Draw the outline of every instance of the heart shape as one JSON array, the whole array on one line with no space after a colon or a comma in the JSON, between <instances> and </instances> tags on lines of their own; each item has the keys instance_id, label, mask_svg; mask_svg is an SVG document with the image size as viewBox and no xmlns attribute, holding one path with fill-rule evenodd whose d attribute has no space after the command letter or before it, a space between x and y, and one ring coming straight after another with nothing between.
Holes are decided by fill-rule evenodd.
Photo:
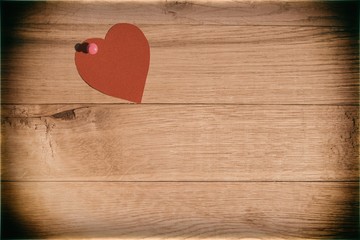
<instances>
[{"instance_id":1,"label":"heart shape","mask_svg":"<svg viewBox=\"0 0 360 240\"><path fill-rule=\"evenodd\" d=\"M79 51L75 52L75 64L80 75L85 82L93 88L105 94L138 103L141 103L150 61L150 49L148 41L142 31L134 25L125 23L121 23L115 25L110 28L104 39L96 38L91 38L84 41L97 47L97 51L89 53Z\"/></svg>"}]
</instances>

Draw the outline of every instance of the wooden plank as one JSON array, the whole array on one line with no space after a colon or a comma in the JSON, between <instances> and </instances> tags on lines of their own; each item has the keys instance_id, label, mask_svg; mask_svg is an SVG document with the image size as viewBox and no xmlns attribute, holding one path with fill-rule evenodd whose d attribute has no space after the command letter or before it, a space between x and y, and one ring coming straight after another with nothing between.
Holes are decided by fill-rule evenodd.
<instances>
[{"instance_id":1,"label":"wooden plank","mask_svg":"<svg viewBox=\"0 0 360 240\"><path fill-rule=\"evenodd\" d=\"M247 44L251 43L256 44L273 43L284 44L301 44L305 45L310 43L317 44L327 44L332 47L339 46L356 48L352 46L357 44L355 39L357 34L344 27L322 27L300 26L226 26L200 25L162 25L136 24L146 35L152 47L160 47L165 46L169 47L182 46L193 44L201 45L209 43L212 44L216 43ZM85 40L86 38L95 37L103 38L108 30L113 24L95 24L97 25L84 24L77 26L69 24L54 24L50 26L46 24L20 24L13 28L10 34L19 43L32 43L58 45L71 44Z\"/></svg>"},{"instance_id":2,"label":"wooden plank","mask_svg":"<svg viewBox=\"0 0 360 240\"><path fill-rule=\"evenodd\" d=\"M13 210L28 228L33 230L33 234L40 238L116 237L127 239L238 239L242 238L261 239L294 239L298 238L313 239L325 238L329 239L340 238L345 239L356 238L358 222L358 183L338 183L332 182L310 183L289 182L274 183L162 183L77 182L19 182L15 183L2 183L3 192L2 197L4 202L11 205Z\"/></svg>"},{"instance_id":3,"label":"wooden plank","mask_svg":"<svg viewBox=\"0 0 360 240\"><path fill-rule=\"evenodd\" d=\"M151 64L143 99L144 103L224 103L259 104L359 104L358 55L357 35L342 28L296 27L223 26L219 28L215 26L143 25L141 27L149 39L151 47ZM90 37L103 37L110 25L82 25L22 25L16 28L15 47L6 49L3 54L2 93L2 101L6 103L24 104L59 103L113 103L126 102L102 94L89 87L80 77L76 70L74 62L74 44ZM90 27L92 32L89 36Z\"/></svg>"},{"instance_id":4,"label":"wooden plank","mask_svg":"<svg viewBox=\"0 0 360 240\"><path fill-rule=\"evenodd\" d=\"M303 1L235 1L227 0L223 1L213 0L208 1L198 0L186 1L164 0L157 1L94 2L90 4L88 2L72 1L68 2L62 1L42 2L29 5L22 13L17 20L21 23L26 23L55 24L62 23L78 25L86 23L94 25L99 24L113 24L119 22L127 22L141 24L202 24L225 25L291 25L314 26L343 26L352 21L356 21L358 14L356 11L357 3L353 1L343 2ZM23 10L24 3L5 3L4 8L11 11L4 11L12 13L11 9Z\"/></svg>"},{"instance_id":5,"label":"wooden plank","mask_svg":"<svg viewBox=\"0 0 360 240\"><path fill-rule=\"evenodd\" d=\"M13 105L3 106L2 131L3 136L2 155L2 179L20 181L35 180L43 181L54 180L75 181L79 180L154 181L291 181L358 180L359 119L357 106L315 106L197 105L119 104L121 105L76 105L72 106L54 105Z\"/></svg>"}]
</instances>

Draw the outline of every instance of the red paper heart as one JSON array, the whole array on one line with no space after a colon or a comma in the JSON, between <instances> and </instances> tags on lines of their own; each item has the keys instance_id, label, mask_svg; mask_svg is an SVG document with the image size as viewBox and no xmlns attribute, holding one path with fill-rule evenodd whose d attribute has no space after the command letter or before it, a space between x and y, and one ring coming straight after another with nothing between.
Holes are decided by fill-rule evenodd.
<instances>
[{"instance_id":1,"label":"red paper heart","mask_svg":"<svg viewBox=\"0 0 360 240\"><path fill-rule=\"evenodd\" d=\"M96 54L92 54L81 52L75 52L75 64L80 75L85 82L95 89L105 94L135 102L140 103L142 99L144 89L150 61L150 49L149 44L145 36L139 28L131 24L121 23L111 27L104 39L92 38L84 41L88 43L94 43L98 46L98 50Z\"/></svg>"}]
</instances>

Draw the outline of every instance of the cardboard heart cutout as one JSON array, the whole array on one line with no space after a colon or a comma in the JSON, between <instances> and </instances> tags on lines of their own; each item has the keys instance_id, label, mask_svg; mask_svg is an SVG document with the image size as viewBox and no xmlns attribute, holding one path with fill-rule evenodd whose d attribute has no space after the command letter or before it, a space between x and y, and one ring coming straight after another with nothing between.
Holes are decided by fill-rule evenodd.
<instances>
[{"instance_id":1,"label":"cardboard heart cutout","mask_svg":"<svg viewBox=\"0 0 360 240\"><path fill-rule=\"evenodd\" d=\"M138 103L141 103L150 61L150 49L148 41L142 31L137 27L131 24L123 23L119 23L110 28L104 39L96 38L91 38L84 41L87 43L95 43L98 48L96 54L91 54L79 51L75 52L75 64L80 75L85 82L93 88L105 94Z\"/></svg>"}]
</instances>

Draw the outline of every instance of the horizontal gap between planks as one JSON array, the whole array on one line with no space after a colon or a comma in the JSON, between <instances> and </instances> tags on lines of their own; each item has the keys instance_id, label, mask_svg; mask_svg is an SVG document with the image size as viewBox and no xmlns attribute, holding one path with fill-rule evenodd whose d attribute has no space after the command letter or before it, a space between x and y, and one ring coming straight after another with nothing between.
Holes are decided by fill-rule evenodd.
<instances>
[{"instance_id":1,"label":"horizontal gap between planks","mask_svg":"<svg viewBox=\"0 0 360 240\"><path fill-rule=\"evenodd\" d=\"M168 24L164 23L155 23L149 24L139 23L135 23L135 25L140 27L155 26L180 26L178 25L187 26L217 26L222 27L220 26L233 27L278 27L311 28L325 28L336 29L357 30L357 28L355 27L344 25L305 25L307 24L302 25L280 24L279 25L273 24L274 25L266 24L230 24L222 23L224 24L208 23L202 24L182 23L176 24L172 23ZM46 23L19 23L15 28L19 26L24 26L24 27L37 25L40 26L47 26L50 24ZM72 25L74 24L64 23L56 23L51 25L60 25L58 26L64 25L64 26L68 25ZM109 24L102 23L98 24L95 25L99 26L112 26L115 24ZM85 23L81 26L86 26L93 27L93 24L89 24Z\"/></svg>"},{"instance_id":2,"label":"horizontal gap between planks","mask_svg":"<svg viewBox=\"0 0 360 240\"><path fill-rule=\"evenodd\" d=\"M284 106L359 106L359 102L358 104L343 103L331 104L306 104L308 103L302 104L262 104L240 103L126 103L122 102L116 103L80 103L82 102L76 103L77 102L69 103L36 103L38 104L33 103L29 104L15 103L10 103L6 102L8 103L1 103L2 106L14 105L29 106L37 106L37 105L41 106L62 105L86 105L91 106L112 105L175 105L179 106L183 105L202 106L202 105L207 106L216 106L220 105L233 106Z\"/></svg>"},{"instance_id":3,"label":"horizontal gap between planks","mask_svg":"<svg viewBox=\"0 0 360 240\"><path fill-rule=\"evenodd\" d=\"M86 181L68 180L48 180L50 181L44 180L1 180L2 183L22 183L31 182L38 183L36 182L43 183L41 182L50 183L60 183L64 182L64 183L68 182L81 183L89 183L93 182L96 183L100 182L104 183L108 182L121 183L287 183L285 182L292 183L358 183L358 180L313 180L309 181L303 180L255 180L223 181L219 180L199 181L183 180L179 181L172 181L164 180L166 181L158 180L151 180L147 181L143 180L138 181L108 180L90 180Z\"/></svg>"}]
</instances>

